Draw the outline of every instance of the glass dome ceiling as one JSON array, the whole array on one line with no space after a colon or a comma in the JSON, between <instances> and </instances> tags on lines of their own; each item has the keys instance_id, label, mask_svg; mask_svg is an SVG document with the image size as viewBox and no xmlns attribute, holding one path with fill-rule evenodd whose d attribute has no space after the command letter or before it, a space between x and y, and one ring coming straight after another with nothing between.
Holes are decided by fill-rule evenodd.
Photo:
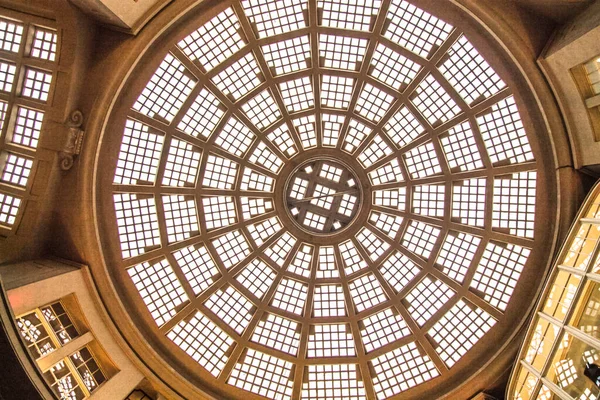
<instances>
[{"instance_id":1,"label":"glass dome ceiling","mask_svg":"<svg viewBox=\"0 0 600 400\"><path fill-rule=\"evenodd\" d=\"M120 252L117 263L126 273L127 292L177 355L210 374L206 380L275 399L343 399L390 398L449 373L504 316L533 247L536 210L537 165L514 92L460 30L406 1L250 0L225 3L213 17L173 45L145 80L121 123L122 140L113 157L112 217L118 228L109 240L118 242Z\"/></svg>"}]
</instances>

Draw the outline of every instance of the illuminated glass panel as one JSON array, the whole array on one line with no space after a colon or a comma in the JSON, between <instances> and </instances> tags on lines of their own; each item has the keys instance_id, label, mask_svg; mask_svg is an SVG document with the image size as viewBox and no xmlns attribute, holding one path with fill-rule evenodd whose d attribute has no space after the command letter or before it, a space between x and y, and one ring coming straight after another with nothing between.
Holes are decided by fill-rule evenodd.
<instances>
[{"instance_id":1,"label":"illuminated glass panel","mask_svg":"<svg viewBox=\"0 0 600 400\"><path fill-rule=\"evenodd\" d=\"M497 93L506 86L502 80L473 46L463 34L452 46L449 50L445 61L438 67L443 75L458 92L463 99L469 104L473 104L476 100L487 98Z\"/></svg>"},{"instance_id":2,"label":"illuminated glass panel","mask_svg":"<svg viewBox=\"0 0 600 400\"><path fill-rule=\"evenodd\" d=\"M437 259L435 262L443 267L442 271L450 278L462 284L470 267L475 254L481 241L481 238L464 233L451 231L448 234L443 244Z\"/></svg>"},{"instance_id":3,"label":"illuminated glass panel","mask_svg":"<svg viewBox=\"0 0 600 400\"><path fill-rule=\"evenodd\" d=\"M372 171L368 174L371 181L374 186L382 185L390 183L399 182L403 182L404 180L401 167L397 158L395 158L388 162Z\"/></svg>"},{"instance_id":4,"label":"illuminated glass panel","mask_svg":"<svg viewBox=\"0 0 600 400\"><path fill-rule=\"evenodd\" d=\"M21 92L21 96L45 102L48 100L52 78L52 73L32 68L25 68L25 75Z\"/></svg>"},{"instance_id":5,"label":"illuminated glass panel","mask_svg":"<svg viewBox=\"0 0 600 400\"><path fill-rule=\"evenodd\" d=\"M358 271L367 267L367 264L362 257L351 240L344 242L339 245L339 251L342 259L345 266L344 270L346 275L350 275Z\"/></svg>"},{"instance_id":6,"label":"illuminated glass panel","mask_svg":"<svg viewBox=\"0 0 600 400\"><path fill-rule=\"evenodd\" d=\"M332 147L337 146L345 116L340 115L328 114L322 114L323 130L323 136L322 140L323 146Z\"/></svg>"},{"instance_id":7,"label":"illuminated glass panel","mask_svg":"<svg viewBox=\"0 0 600 400\"><path fill-rule=\"evenodd\" d=\"M317 278L335 278L339 276L339 273L337 269L335 254L335 248L332 246L321 246L319 249L318 268L316 274Z\"/></svg>"},{"instance_id":8,"label":"illuminated glass panel","mask_svg":"<svg viewBox=\"0 0 600 400\"><path fill-rule=\"evenodd\" d=\"M393 216L385 213L377 212L371 212L369 217L369 221L383 233L391 239L395 239L396 236L400 228L403 218L398 216Z\"/></svg>"},{"instance_id":9,"label":"illuminated glass panel","mask_svg":"<svg viewBox=\"0 0 600 400\"><path fill-rule=\"evenodd\" d=\"M179 42L178 45L187 56L192 60L196 60L203 66L205 70L209 71L243 47L245 43L239 33L240 29L240 24L232 8L228 8L213 18L197 30Z\"/></svg>"},{"instance_id":10,"label":"illuminated glass panel","mask_svg":"<svg viewBox=\"0 0 600 400\"><path fill-rule=\"evenodd\" d=\"M373 274L368 274L350 282L349 285L350 293L356 308L359 313L375 306L383 302L388 301L379 282Z\"/></svg>"},{"instance_id":11,"label":"illuminated glass panel","mask_svg":"<svg viewBox=\"0 0 600 400\"><path fill-rule=\"evenodd\" d=\"M248 349L246 354L242 356L232 371L227 383L240 388L269 398L285 400L291 399L293 389L292 372L293 364L289 362L273 356L268 355L258 351Z\"/></svg>"},{"instance_id":12,"label":"illuminated glass panel","mask_svg":"<svg viewBox=\"0 0 600 400\"><path fill-rule=\"evenodd\" d=\"M0 91L11 92L13 85L16 73L16 65L12 64L13 63L0 62Z\"/></svg>"},{"instance_id":13,"label":"illuminated glass panel","mask_svg":"<svg viewBox=\"0 0 600 400\"><path fill-rule=\"evenodd\" d=\"M13 133L11 139L12 143L22 145L33 149L37 148L38 142L40 138L41 129L44 116L43 112L19 106L17 106L17 115Z\"/></svg>"},{"instance_id":14,"label":"illuminated glass panel","mask_svg":"<svg viewBox=\"0 0 600 400\"><path fill-rule=\"evenodd\" d=\"M354 30L370 31L380 7L382 1L376 0L343 0L319 0L317 4L322 13L322 24L329 27Z\"/></svg>"},{"instance_id":15,"label":"illuminated glass panel","mask_svg":"<svg viewBox=\"0 0 600 400\"><path fill-rule=\"evenodd\" d=\"M268 66L275 71L274 75L280 75L299 71L309 67L308 61L310 58L310 45L308 36L302 36L270 44L262 46L263 55Z\"/></svg>"},{"instance_id":16,"label":"illuminated glass panel","mask_svg":"<svg viewBox=\"0 0 600 400\"><path fill-rule=\"evenodd\" d=\"M496 322L488 313L481 309L466 303L461 299L445 314L441 318L428 332L436 344L436 351L444 362L450 368L470 349L481 339L486 332L494 326Z\"/></svg>"},{"instance_id":17,"label":"illuminated glass panel","mask_svg":"<svg viewBox=\"0 0 600 400\"><path fill-rule=\"evenodd\" d=\"M283 100L288 112L292 113L312 108L314 105L314 98L311 80L308 76L290 81L280 83L279 86Z\"/></svg>"},{"instance_id":18,"label":"illuminated glass panel","mask_svg":"<svg viewBox=\"0 0 600 400\"><path fill-rule=\"evenodd\" d=\"M250 52L214 77L212 81L222 92L233 97L234 100L238 100L261 84L262 80L262 73L252 52Z\"/></svg>"},{"instance_id":19,"label":"illuminated glass panel","mask_svg":"<svg viewBox=\"0 0 600 400\"><path fill-rule=\"evenodd\" d=\"M119 184L135 185L140 184L152 185L155 181L156 177L164 140L164 136L158 133L148 126L137 121L128 119L126 123L114 178L113 182Z\"/></svg>"},{"instance_id":20,"label":"illuminated glass panel","mask_svg":"<svg viewBox=\"0 0 600 400\"><path fill-rule=\"evenodd\" d=\"M180 130L191 136L207 138L214 132L221 119L225 113L221 104L213 94L204 88L203 88L198 95L177 126Z\"/></svg>"},{"instance_id":21,"label":"illuminated glass panel","mask_svg":"<svg viewBox=\"0 0 600 400\"><path fill-rule=\"evenodd\" d=\"M196 147L184 141L172 138L170 144L162 182L163 185L168 186L186 187L195 186L196 178L198 173L198 169L200 165L201 151Z\"/></svg>"},{"instance_id":22,"label":"illuminated glass panel","mask_svg":"<svg viewBox=\"0 0 600 400\"><path fill-rule=\"evenodd\" d=\"M522 163L535 160L516 104L514 98L511 96L494 105L487 113L477 117L477 122L489 156L493 164L497 164L506 161L512 164Z\"/></svg>"},{"instance_id":23,"label":"illuminated glass panel","mask_svg":"<svg viewBox=\"0 0 600 400\"><path fill-rule=\"evenodd\" d=\"M154 197L147 197L134 194L122 193L116 193L113 196L122 254L123 258L133 257L144 253L160 246L160 238L157 214Z\"/></svg>"},{"instance_id":24,"label":"illuminated glass panel","mask_svg":"<svg viewBox=\"0 0 600 400\"><path fill-rule=\"evenodd\" d=\"M333 399L346 400L366 400L364 385L360 376L357 365L353 364L338 364L334 365L308 365L308 382L303 383L302 388L302 395L301 399L305 400L312 399L335 400Z\"/></svg>"},{"instance_id":25,"label":"illuminated glass panel","mask_svg":"<svg viewBox=\"0 0 600 400\"><path fill-rule=\"evenodd\" d=\"M247 16L260 38L276 35L300 29L306 26L304 18L304 13L308 7L307 0L288 0L283 2L278 0L243 0L242 5Z\"/></svg>"},{"instance_id":26,"label":"illuminated glass panel","mask_svg":"<svg viewBox=\"0 0 600 400\"><path fill-rule=\"evenodd\" d=\"M348 108L352 95L354 84L354 78L349 78L337 76L323 75L321 85L321 105L325 107L335 108L344 110Z\"/></svg>"},{"instance_id":27,"label":"illuminated glass panel","mask_svg":"<svg viewBox=\"0 0 600 400\"><path fill-rule=\"evenodd\" d=\"M313 307L313 317L330 317L347 316L343 288L339 285L316 285L314 290Z\"/></svg>"},{"instance_id":28,"label":"illuminated glass panel","mask_svg":"<svg viewBox=\"0 0 600 400\"><path fill-rule=\"evenodd\" d=\"M297 241L298 240L287 232L284 232L276 242L265 250L265 254L274 261L277 265L282 266L289 255L292 249Z\"/></svg>"},{"instance_id":29,"label":"illuminated glass panel","mask_svg":"<svg viewBox=\"0 0 600 400\"><path fill-rule=\"evenodd\" d=\"M483 227L485 220L486 187L487 183L485 178L475 178L467 180L453 182L452 205L452 217L464 224L472 226Z\"/></svg>"},{"instance_id":30,"label":"illuminated glass panel","mask_svg":"<svg viewBox=\"0 0 600 400\"><path fill-rule=\"evenodd\" d=\"M182 63L171 54L169 52L142 92L133 106L133 109L143 114L153 118L159 117L166 120L170 123L178 112L196 84L196 81Z\"/></svg>"},{"instance_id":31,"label":"illuminated glass panel","mask_svg":"<svg viewBox=\"0 0 600 400\"><path fill-rule=\"evenodd\" d=\"M196 312L194 316L188 320L180 321L172 330L167 333L167 337L171 340L192 358L214 376L218 376L225 366L228 359L228 351L234 342L232 338L216 325L208 318L200 312Z\"/></svg>"},{"instance_id":32,"label":"illuminated glass panel","mask_svg":"<svg viewBox=\"0 0 600 400\"><path fill-rule=\"evenodd\" d=\"M412 342L399 348L386 353L370 361L374 369L374 375L373 382L375 391L378 399L384 399L411 388L439 376L439 373L434 364L428 356L418 348L415 342ZM402 374L397 372L402 370Z\"/></svg>"},{"instance_id":33,"label":"illuminated glass panel","mask_svg":"<svg viewBox=\"0 0 600 400\"><path fill-rule=\"evenodd\" d=\"M324 34L319 34L319 55L324 61L324 67L329 68L349 70L358 70L363 60L369 40L356 38L330 35Z\"/></svg>"},{"instance_id":34,"label":"illuminated glass panel","mask_svg":"<svg viewBox=\"0 0 600 400\"><path fill-rule=\"evenodd\" d=\"M418 222L413 220L407 228L402 241L402 245L410 251L427 259L430 255L441 231L440 229L428 224Z\"/></svg>"},{"instance_id":35,"label":"illuminated glass panel","mask_svg":"<svg viewBox=\"0 0 600 400\"><path fill-rule=\"evenodd\" d=\"M460 108L437 80L430 74L422 81L416 89L414 97L411 100L416 107L432 126L436 126L453 118L462 112Z\"/></svg>"},{"instance_id":36,"label":"illuminated glass panel","mask_svg":"<svg viewBox=\"0 0 600 400\"><path fill-rule=\"evenodd\" d=\"M262 198L258 198L242 197L240 198L242 214L245 221L255 217L265 215L269 211L273 210L273 203L272 199Z\"/></svg>"},{"instance_id":37,"label":"illuminated glass panel","mask_svg":"<svg viewBox=\"0 0 600 400\"><path fill-rule=\"evenodd\" d=\"M30 57L39 58L53 62L56 58L57 44L57 35L55 31L35 26L33 36L33 42L30 51Z\"/></svg>"},{"instance_id":38,"label":"illuminated glass panel","mask_svg":"<svg viewBox=\"0 0 600 400\"><path fill-rule=\"evenodd\" d=\"M265 264L262 260L254 259L235 279L245 288L255 295L260 300L269 289L274 280L276 275L272 268Z\"/></svg>"},{"instance_id":39,"label":"illuminated glass panel","mask_svg":"<svg viewBox=\"0 0 600 400\"><path fill-rule=\"evenodd\" d=\"M219 189L232 189L237 175L238 164L226 158L210 154L207 160L205 170L203 177L202 185L208 187Z\"/></svg>"},{"instance_id":40,"label":"illuminated glass panel","mask_svg":"<svg viewBox=\"0 0 600 400\"><path fill-rule=\"evenodd\" d=\"M368 83L366 83L363 88L358 98L355 110L358 114L376 123L380 121L396 98Z\"/></svg>"},{"instance_id":41,"label":"illuminated glass panel","mask_svg":"<svg viewBox=\"0 0 600 400\"><path fill-rule=\"evenodd\" d=\"M255 171L249 168L245 168L242 178L240 189L245 191L246 190L267 192L271 192L273 188L274 183L274 179L270 177Z\"/></svg>"},{"instance_id":42,"label":"illuminated glass panel","mask_svg":"<svg viewBox=\"0 0 600 400\"><path fill-rule=\"evenodd\" d=\"M241 335L250 322L255 309L254 305L245 297L231 286L225 288L221 288L211 295L204 305L214 313L219 318L229 326L236 332Z\"/></svg>"},{"instance_id":43,"label":"illuminated glass panel","mask_svg":"<svg viewBox=\"0 0 600 400\"><path fill-rule=\"evenodd\" d=\"M294 156L298 151L297 147L291 136L289 128L286 124L282 124L266 136L274 145L278 147L280 151L288 157Z\"/></svg>"},{"instance_id":44,"label":"illuminated glass panel","mask_svg":"<svg viewBox=\"0 0 600 400\"><path fill-rule=\"evenodd\" d=\"M403 291L412 280L420 271L420 267L417 265L405 255L399 252L393 254L383 263L379 269L382 275L389 285L393 287L395 291L399 293Z\"/></svg>"},{"instance_id":45,"label":"illuminated glass panel","mask_svg":"<svg viewBox=\"0 0 600 400\"><path fill-rule=\"evenodd\" d=\"M536 197L537 175L535 171L516 173L511 176L500 176L494 178L494 184L492 214L492 227L503 231L508 230L511 234L523 237L532 238L534 234L535 210Z\"/></svg>"},{"instance_id":46,"label":"illuminated glass panel","mask_svg":"<svg viewBox=\"0 0 600 400\"><path fill-rule=\"evenodd\" d=\"M255 136L246 125L245 125L236 118L232 117L227 122L225 126L215 140L215 144L231 154L239 157L244 155L254 140Z\"/></svg>"},{"instance_id":47,"label":"illuminated glass panel","mask_svg":"<svg viewBox=\"0 0 600 400\"><path fill-rule=\"evenodd\" d=\"M349 328L346 324L329 324L327 325L311 325L311 332L308 336L308 347L307 354L308 358L336 357L355 356L356 354L354 339Z\"/></svg>"},{"instance_id":48,"label":"illuminated glass panel","mask_svg":"<svg viewBox=\"0 0 600 400\"><path fill-rule=\"evenodd\" d=\"M388 208L392 210L405 210L406 206L406 187L400 187L402 188L387 190L380 190L374 191L374 195L373 204L377 206Z\"/></svg>"},{"instance_id":49,"label":"illuminated glass panel","mask_svg":"<svg viewBox=\"0 0 600 400\"><path fill-rule=\"evenodd\" d=\"M393 310L389 308L372 315L360 321L359 325L360 327L362 340L367 353L412 334L406 323L400 315L396 314Z\"/></svg>"},{"instance_id":50,"label":"illuminated glass panel","mask_svg":"<svg viewBox=\"0 0 600 400\"><path fill-rule=\"evenodd\" d=\"M354 119L350 119L349 125L348 132L344 138L344 144L343 149L346 151L351 153L355 151L371 133L372 129Z\"/></svg>"},{"instance_id":51,"label":"illuminated glass panel","mask_svg":"<svg viewBox=\"0 0 600 400\"><path fill-rule=\"evenodd\" d=\"M282 117L277 105L273 99L270 92L268 90L264 90L244 104L242 105L242 109L254 125L261 130L269 126Z\"/></svg>"},{"instance_id":52,"label":"illuminated glass panel","mask_svg":"<svg viewBox=\"0 0 600 400\"><path fill-rule=\"evenodd\" d=\"M376 79L399 91L403 91L415 78L421 69L420 65L380 43L379 42L371 60L372 69L370 69L369 74Z\"/></svg>"},{"instance_id":53,"label":"illuminated glass panel","mask_svg":"<svg viewBox=\"0 0 600 400\"><path fill-rule=\"evenodd\" d=\"M359 154L358 159L365 168L368 168L382 159L388 156L392 153L392 150L381 136L377 134L373 139L367 147Z\"/></svg>"},{"instance_id":54,"label":"illuminated glass panel","mask_svg":"<svg viewBox=\"0 0 600 400\"><path fill-rule=\"evenodd\" d=\"M162 326L172 318L176 313L180 305L188 301L188 297L167 260L164 259L157 262L144 262L134 267L127 270L128 274L158 326Z\"/></svg>"},{"instance_id":55,"label":"illuminated glass panel","mask_svg":"<svg viewBox=\"0 0 600 400\"><path fill-rule=\"evenodd\" d=\"M484 294L484 299L494 306L502 310L505 310L514 290L524 266L530 253L529 249L517 245L491 242L487 245L484 253L476 271L470 286Z\"/></svg>"},{"instance_id":56,"label":"illuminated glass panel","mask_svg":"<svg viewBox=\"0 0 600 400\"><path fill-rule=\"evenodd\" d=\"M183 248L173 254L174 258L184 274L195 295L199 295L201 293L214 283L219 271L214 261L205 246L202 245L196 248L193 246Z\"/></svg>"},{"instance_id":57,"label":"illuminated glass panel","mask_svg":"<svg viewBox=\"0 0 600 400\"><path fill-rule=\"evenodd\" d=\"M242 233L238 230L232 231L212 241L213 244L225 268L230 268L246 258L250 253L250 248L246 239Z\"/></svg>"},{"instance_id":58,"label":"illuminated glass panel","mask_svg":"<svg viewBox=\"0 0 600 400\"><path fill-rule=\"evenodd\" d=\"M199 234L198 218L196 208L195 197L189 197L178 195L172 195L170 196L162 196L163 207L166 226L167 239L168 243L178 242Z\"/></svg>"},{"instance_id":59,"label":"illuminated glass panel","mask_svg":"<svg viewBox=\"0 0 600 400\"><path fill-rule=\"evenodd\" d=\"M367 252L372 262L378 260L381 255L385 253L390 246L388 243L383 241L368 228L362 228L355 237L361 244Z\"/></svg>"},{"instance_id":60,"label":"illuminated glass panel","mask_svg":"<svg viewBox=\"0 0 600 400\"><path fill-rule=\"evenodd\" d=\"M3 19L0 19L0 48L3 50L14 53L19 53L20 45L22 41L24 30L23 26L21 24L11 21Z\"/></svg>"},{"instance_id":61,"label":"illuminated glass panel","mask_svg":"<svg viewBox=\"0 0 600 400\"><path fill-rule=\"evenodd\" d=\"M444 183L439 185L417 185L413 187L412 202L412 211L417 214L434 217L438 217L440 218L444 216L445 198L445 187Z\"/></svg>"},{"instance_id":62,"label":"illuminated glass panel","mask_svg":"<svg viewBox=\"0 0 600 400\"><path fill-rule=\"evenodd\" d=\"M453 27L439 19L403 0L394 0L390 6L387 17L389 24L384 33L385 37L397 43L408 50L424 58L430 58L434 52L447 38L452 31Z\"/></svg>"},{"instance_id":63,"label":"illuminated glass panel","mask_svg":"<svg viewBox=\"0 0 600 400\"><path fill-rule=\"evenodd\" d=\"M281 309L285 311L299 315L302 315L307 295L308 289L307 285L295 280L284 278L279 284L271 304L273 306Z\"/></svg>"},{"instance_id":64,"label":"illuminated glass panel","mask_svg":"<svg viewBox=\"0 0 600 400\"><path fill-rule=\"evenodd\" d=\"M33 160L29 158L19 156L12 153L4 153L0 158L0 165L4 164L2 170L1 181L18 186L25 187L27 183L33 164Z\"/></svg>"},{"instance_id":65,"label":"illuminated glass panel","mask_svg":"<svg viewBox=\"0 0 600 400\"><path fill-rule=\"evenodd\" d=\"M425 130L417 119L406 106L402 106L398 112L384 125L384 130L393 142L400 148L404 147L418 137L425 133Z\"/></svg>"},{"instance_id":66,"label":"illuminated glass panel","mask_svg":"<svg viewBox=\"0 0 600 400\"><path fill-rule=\"evenodd\" d=\"M206 197L202 198L204 217L203 221L207 230L210 230L228 226L236 222L236 216L235 205L233 197L225 196L215 196L213 197Z\"/></svg>"},{"instance_id":67,"label":"illuminated glass panel","mask_svg":"<svg viewBox=\"0 0 600 400\"><path fill-rule=\"evenodd\" d=\"M439 137L450 168L453 172L458 171L464 172L483 168L484 165L469 122L466 121L448 130L447 134L443 134Z\"/></svg>"},{"instance_id":68,"label":"illuminated glass panel","mask_svg":"<svg viewBox=\"0 0 600 400\"><path fill-rule=\"evenodd\" d=\"M430 318L448 302L455 292L443 282L432 277L427 276L417 284L408 294L404 300L410 305L407 308L412 317L419 326L423 326Z\"/></svg>"},{"instance_id":69,"label":"illuminated glass panel","mask_svg":"<svg viewBox=\"0 0 600 400\"><path fill-rule=\"evenodd\" d=\"M297 131L304 149L309 149L315 147L317 143L315 128L315 119L314 115L308 115L310 116L303 117L293 120L293 123Z\"/></svg>"},{"instance_id":70,"label":"illuminated glass panel","mask_svg":"<svg viewBox=\"0 0 600 400\"><path fill-rule=\"evenodd\" d=\"M408 171L413 179L423 178L439 174L442 172L438 157L433 145L430 141L429 143L422 145L411 150L404 155Z\"/></svg>"},{"instance_id":71,"label":"illuminated glass panel","mask_svg":"<svg viewBox=\"0 0 600 400\"><path fill-rule=\"evenodd\" d=\"M251 340L256 343L296 356L298 352L300 337L300 324L274 314L267 313L267 317L260 320L252 336Z\"/></svg>"},{"instance_id":72,"label":"illuminated glass panel","mask_svg":"<svg viewBox=\"0 0 600 400\"><path fill-rule=\"evenodd\" d=\"M306 244L302 244L298 249L295 255L287 269L288 271L306 278L310 277L311 266L314 252L314 247Z\"/></svg>"},{"instance_id":73,"label":"illuminated glass panel","mask_svg":"<svg viewBox=\"0 0 600 400\"><path fill-rule=\"evenodd\" d=\"M270 170L275 173L277 173L283 164L282 160L269 149L265 143L260 141L250 156L249 159L250 162L255 164L260 165Z\"/></svg>"}]
</instances>

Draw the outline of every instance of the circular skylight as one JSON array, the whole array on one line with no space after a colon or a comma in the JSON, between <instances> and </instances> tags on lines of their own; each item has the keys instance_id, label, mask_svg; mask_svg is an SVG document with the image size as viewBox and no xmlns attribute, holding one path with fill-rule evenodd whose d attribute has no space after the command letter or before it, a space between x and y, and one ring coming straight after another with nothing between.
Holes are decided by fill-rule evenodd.
<instances>
[{"instance_id":1,"label":"circular skylight","mask_svg":"<svg viewBox=\"0 0 600 400\"><path fill-rule=\"evenodd\" d=\"M339 232L353 222L359 211L362 201L360 181L350 168L333 159L319 157L308 161L295 169L288 179L285 190L286 202L284 207L292 218L301 228L311 232L324 235Z\"/></svg>"},{"instance_id":2,"label":"circular skylight","mask_svg":"<svg viewBox=\"0 0 600 400\"><path fill-rule=\"evenodd\" d=\"M495 344L485 337L502 321L534 245L537 180L537 164L519 102L509 77L498 74L461 30L406 1L252 0L220 4L218 11L178 39L146 76L116 126L122 134L120 148L111 147L112 208L104 223L117 225L107 240L120 246L114 260L129 298L163 344L206 382L237 398L247 391L272 399L381 399L410 393L425 382L444 379L455 369L471 367L464 358Z\"/></svg>"}]
</instances>

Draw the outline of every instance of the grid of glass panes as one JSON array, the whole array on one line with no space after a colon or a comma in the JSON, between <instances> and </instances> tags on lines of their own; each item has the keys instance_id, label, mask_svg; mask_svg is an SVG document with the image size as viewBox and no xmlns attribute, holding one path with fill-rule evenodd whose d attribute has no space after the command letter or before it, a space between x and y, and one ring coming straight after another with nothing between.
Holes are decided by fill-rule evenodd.
<instances>
[{"instance_id":1,"label":"grid of glass panes","mask_svg":"<svg viewBox=\"0 0 600 400\"><path fill-rule=\"evenodd\" d=\"M227 383L263 396L274 399L290 399L293 388L293 384L291 372L293 365L292 363L276 357L249 348L246 353L240 358L234 367L227 381Z\"/></svg>"},{"instance_id":2,"label":"grid of glass panes","mask_svg":"<svg viewBox=\"0 0 600 400\"><path fill-rule=\"evenodd\" d=\"M159 117L171 123L196 84L196 79L176 57L169 53L165 58L134 104L133 109L149 117L154 118Z\"/></svg>"},{"instance_id":3,"label":"grid of glass panes","mask_svg":"<svg viewBox=\"0 0 600 400\"><path fill-rule=\"evenodd\" d=\"M245 45L244 41L240 35L240 24L232 8L228 8L222 12L185 38L177 44L189 58L197 61L203 66L205 70L209 71L235 53Z\"/></svg>"},{"instance_id":4,"label":"grid of glass panes","mask_svg":"<svg viewBox=\"0 0 600 400\"><path fill-rule=\"evenodd\" d=\"M168 338L213 375L217 377L224 367L228 359L227 352L234 342L232 338L207 317L199 311L188 320L180 321L172 330L167 333Z\"/></svg>"},{"instance_id":5,"label":"grid of glass panes","mask_svg":"<svg viewBox=\"0 0 600 400\"><path fill-rule=\"evenodd\" d=\"M505 310L513 292L531 250L517 245L489 242L487 246L471 283L471 287L478 290L484 294L484 299L494 306L502 310Z\"/></svg>"},{"instance_id":6,"label":"grid of glass panes","mask_svg":"<svg viewBox=\"0 0 600 400\"><path fill-rule=\"evenodd\" d=\"M411 332L406 323L401 316L395 313L392 309L388 308L370 316L360 321L359 325L361 330L361 337L367 353L381 347L400 339L411 334Z\"/></svg>"},{"instance_id":7,"label":"grid of glass panes","mask_svg":"<svg viewBox=\"0 0 600 400\"><path fill-rule=\"evenodd\" d=\"M311 332L308 337L308 345L307 356L311 358L356 356L354 339L348 325L344 324L328 324L326 325L315 325L311 326Z\"/></svg>"},{"instance_id":8,"label":"grid of glass panes","mask_svg":"<svg viewBox=\"0 0 600 400\"><path fill-rule=\"evenodd\" d=\"M193 245L177 251L173 255L177 263L183 272L195 295L198 295L205 290L214 282L214 278L219 272L215 263L205 246L198 246L196 249Z\"/></svg>"},{"instance_id":9,"label":"grid of glass panes","mask_svg":"<svg viewBox=\"0 0 600 400\"><path fill-rule=\"evenodd\" d=\"M418 274L421 268L405 255L399 252L396 252L389 257L381 266L379 270L389 285L393 287L395 291L399 293L403 291L417 274Z\"/></svg>"},{"instance_id":10,"label":"grid of glass panes","mask_svg":"<svg viewBox=\"0 0 600 400\"><path fill-rule=\"evenodd\" d=\"M241 107L253 124L260 129L263 129L275 122L281 117L281 114L278 107L272 97L269 91L265 90L249 100L249 101Z\"/></svg>"},{"instance_id":11,"label":"grid of glass panes","mask_svg":"<svg viewBox=\"0 0 600 400\"><path fill-rule=\"evenodd\" d=\"M303 383L302 388L302 395L301 400L318 399L362 400L366 400L364 385L359 376L358 366L354 364L337 364L335 365L310 365L308 368L308 383Z\"/></svg>"},{"instance_id":12,"label":"grid of glass panes","mask_svg":"<svg viewBox=\"0 0 600 400\"><path fill-rule=\"evenodd\" d=\"M251 339L252 341L266 346L296 356L297 356L300 339L300 325L296 322L268 312L267 316L260 321L255 329Z\"/></svg>"},{"instance_id":13,"label":"grid of glass panes","mask_svg":"<svg viewBox=\"0 0 600 400\"><path fill-rule=\"evenodd\" d=\"M0 144L0 226L4 232L16 229L19 211L27 201L29 188L28 182L37 168L34 155L39 143L46 109L51 103L58 57L59 36L57 31L52 28L53 22L49 21L42 26L38 25L39 19L34 23L29 22L26 14L11 14L10 17L0 17L0 48L3 52L3 59L0 63L0 93L3 97L0 101L0 135L4 137Z\"/></svg>"},{"instance_id":14,"label":"grid of glass panes","mask_svg":"<svg viewBox=\"0 0 600 400\"><path fill-rule=\"evenodd\" d=\"M225 288L221 288L214 292L204 304L208 309L240 335L242 334L249 323L254 313L254 305L245 297L241 293L231 286Z\"/></svg>"},{"instance_id":15,"label":"grid of glass panes","mask_svg":"<svg viewBox=\"0 0 600 400\"><path fill-rule=\"evenodd\" d=\"M427 276L422 280L413 288L406 297L406 302L409 304L407 308L412 317L419 326L423 326L437 311L447 303L454 294L453 290L443 282L432 277Z\"/></svg>"},{"instance_id":16,"label":"grid of glass panes","mask_svg":"<svg viewBox=\"0 0 600 400\"><path fill-rule=\"evenodd\" d=\"M321 34L319 37L319 56L324 59L324 67L329 68L351 70L357 70L362 62L368 42L366 39L355 38Z\"/></svg>"},{"instance_id":17,"label":"grid of glass panes","mask_svg":"<svg viewBox=\"0 0 600 400\"><path fill-rule=\"evenodd\" d=\"M156 262L144 262L136 266L131 268L127 271L132 281L146 305L148 310L158 326L161 326L172 318L176 313L179 306L188 301L188 297L177 277L168 260L164 259Z\"/></svg>"},{"instance_id":18,"label":"grid of glass panes","mask_svg":"<svg viewBox=\"0 0 600 400\"><path fill-rule=\"evenodd\" d=\"M43 307L41 307L27 314L17 318L17 326L22 337L25 341L33 357L37 359L44 356L68 343L79 335L78 331L64 307L59 301Z\"/></svg>"},{"instance_id":19,"label":"grid of glass panes","mask_svg":"<svg viewBox=\"0 0 600 400\"><path fill-rule=\"evenodd\" d=\"M439 372L428 355L418 348L414 341L397 349L388 352L370 361L374 371L373 383L378 399L384 399L406 390L424 382L439 376ZM403 371L401 374L396 371Z\"/></svg>"},{"instance_id":20,"label":"grid of glass panes","mask_svg":"<svg viewBox=\"0 0 600 400\"><path fill-rule=\"evenodd\" d=\"M486 332L494 326L496 321L488 313L481 309L466 302L461 299L445 314L441 318L428 332L428 333L437 344L436 351L449 368L453 366Z\"/></svg>"},{"instance_id":21,"label":"grid of glass panes","mask_svg":"<svg viewBox=\"0 0 600 400\"><path fill-rule=\"evenodd\" d=\"M443 267L442 271L450 278L462 283L470 267L481 240L481 238L466 233L450 231L448 234L439 253L436 263Z\"/></svg>"}]
</instances>

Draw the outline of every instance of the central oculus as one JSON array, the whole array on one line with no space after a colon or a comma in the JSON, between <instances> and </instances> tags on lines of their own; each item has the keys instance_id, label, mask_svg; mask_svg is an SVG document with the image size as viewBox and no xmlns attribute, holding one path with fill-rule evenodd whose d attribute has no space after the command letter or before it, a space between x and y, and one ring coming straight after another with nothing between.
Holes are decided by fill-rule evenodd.
<instances>
[{"instance_id":1,"label":"central oculus","mask_svg":"<svg viewBox=\"0 0 600 400\"><path fill-rule=\"evenodd\" d=\"M362 196L360 184L354 172L347 166L337 161L323 158L305 161L293 171L288 180L285 188L286 208L291 217L301 229L313 233L324 235L337 233L349 226L354 220L360 209Z\"/></svg>"}]
</instances>

